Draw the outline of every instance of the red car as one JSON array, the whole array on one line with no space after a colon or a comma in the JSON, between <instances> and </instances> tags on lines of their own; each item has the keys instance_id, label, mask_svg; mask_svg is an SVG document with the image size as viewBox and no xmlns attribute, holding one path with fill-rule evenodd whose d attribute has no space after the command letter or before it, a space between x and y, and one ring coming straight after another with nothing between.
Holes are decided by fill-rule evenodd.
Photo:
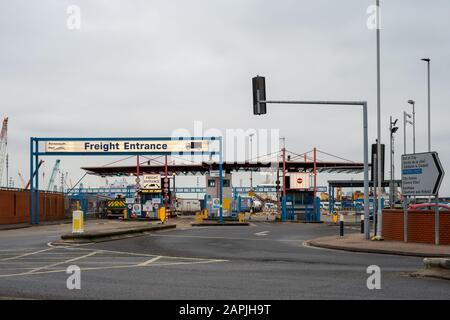
<instances>
[{"instance_id":1,"label":"red car","mask_svg":"<svg viewBox=\"0 0 450 320\"><path fill-rule=\"evenodd\" d=\"M450 205L445 203L437 203L439 204L433 203L422 203L420 204L413 204L409 206L409 209L412 210L429 210L434 211L436 207L436 205L439 209L439 211L450 211Z\"/></svg>"}]
</instances>

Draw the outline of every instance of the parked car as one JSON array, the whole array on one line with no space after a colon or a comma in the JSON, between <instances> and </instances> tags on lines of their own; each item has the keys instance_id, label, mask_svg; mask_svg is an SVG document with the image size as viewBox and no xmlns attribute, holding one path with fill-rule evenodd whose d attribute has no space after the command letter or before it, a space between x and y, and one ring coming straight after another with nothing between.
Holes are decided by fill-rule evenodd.
<instances>
[{"instance_id":1,"label":"parked car","mask_svg":"<svg viewBox=\"0 0 450 320\"><path fill-rule=\"evenodd\" d=\"M439 204L433 203L422 203L420 204L413 204L409 206L409 209L412 210L429 210L434 211L436 206L438 206L440 212L441 211L450 211L450 205L443 203L437 203Z\"/></svg>"}]
</instances>

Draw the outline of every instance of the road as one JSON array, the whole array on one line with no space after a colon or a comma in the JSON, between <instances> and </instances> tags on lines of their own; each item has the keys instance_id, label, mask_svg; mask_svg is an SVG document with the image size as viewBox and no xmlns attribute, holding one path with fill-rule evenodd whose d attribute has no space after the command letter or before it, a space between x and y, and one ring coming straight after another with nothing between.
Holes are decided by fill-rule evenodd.
<instances>
[{"instance_id":1,"label":"road","mask_svg":"<svg viewBox=\"0 0 450 320\"><path fill-rule=\"evenodd\" d=\"M57 226L32 228L0 232L0 297L43 299L450 299L450 281L414 278L407 274L422 268L422 258L354 253L313 248L304 245L304 241L317 237L336 234L338 229L326 225L255 222L247 227L214 227L182 228L134 238L73 247L52 247L46 244L56 239L60 231ZM369 290L366 285L367 276L366 270L369 265L378 265L381 269L381 290ZM68 290L66 286L68 275L65 271L69 265L78 265L81 269L81 290Z\"/></svg>"}]
</instances>

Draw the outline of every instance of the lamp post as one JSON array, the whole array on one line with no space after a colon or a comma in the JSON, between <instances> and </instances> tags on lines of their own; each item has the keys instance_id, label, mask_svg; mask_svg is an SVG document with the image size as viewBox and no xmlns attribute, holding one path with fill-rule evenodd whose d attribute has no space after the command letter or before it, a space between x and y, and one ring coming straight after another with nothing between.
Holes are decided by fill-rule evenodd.
<instances>
[{"instance_id":1,"label":"lamp post","mask_svg":"<svg viewBox=\"0 0 450 320\"><path fill-rule=\"evenodd\" d=\"M407 147L406 132L406 128L407 124L409 124L413 125L413 122L407 119L411 119L412 117L413 116L405 111L404 112L404 154L407 154Z\"/></svg>"},{"instance_id":2,"label":"lamp post","mask_svg":"<svg viewBox=\"0 0 450 320\"><path fill-rule=\"evenodd\" d=\"M413 100L408 100L408 103L412 105L413 109L412 117L413 133L413 151L414 155L416 153L415 142L416 141L415 136L416 129L415 128L415 101Z\"/></svg>"},{"instance_id":3,"label":"lamp post","mask_svg":"<svg viewBox=\"0 0 450 320\"><path fill-rule=\"evenodd\" d=\"M381 72L380 61L380 27L381 29L380 20L380 1L376 0L376 24L377 64L377 153L377 173L376 171L377 179L377 193L379 196L377 200L377 231L376 236L379 240L382 236L382 210L381 206L382 202L381 197L382 192L381 185L382 187L381 162L381 83L380 76Z\"/></svg>"},{"instance_id":4,"label":"lamp post","mask_svg":"<svg viewBox=\"0 0 450 320\"><path fill-rule=\"evenodd\" d=\"M172 204L175 205L176 199L176 173L174 172L172 173L173 179L173 189Z\"/></svg>"},{"instance_id":5,"label":"lamp post","mask_svg":"<svg viewBox=\"0 0 450 320\"><path fill-rule=\"evenodd\" d=\"M390 164L391 168L390 177L390 189L389 187L390 194L390 198L389 200L390 204L390 208L394 207L395 200L394 185L395 176L394 159L394 133L396 133L399 128L395 126L398 120L392 121L392 116L390 116Z\"/></svg>"},{"instance_id":6,"label":"lamp post","mask_svg":"<svg viewBox=\"0 0 450 320\"><path fill-rule=\"evenodd\" d=\"M253 142L252 144L252 139L254 135L254 133L250 134L249 133L250 143L250 157L249 162L251 161L253 156L252 152L252 148ZM250 190L253 190L253 170L250 166Z\"/></svg>"},{"instance_id":7,"label":"lamp post","mask_svg":"<svg viewBox=\"0 0 450 320\"><path fill-rule=\"evenodd\" d=\"M431 59L427 58L424 58L420 60L423 61L427 62L427 75L428 95L428 151L431 152L431 114L430 116L431 111L431 107L430 80L430 65Z\"/></svg>"}]
</instances>

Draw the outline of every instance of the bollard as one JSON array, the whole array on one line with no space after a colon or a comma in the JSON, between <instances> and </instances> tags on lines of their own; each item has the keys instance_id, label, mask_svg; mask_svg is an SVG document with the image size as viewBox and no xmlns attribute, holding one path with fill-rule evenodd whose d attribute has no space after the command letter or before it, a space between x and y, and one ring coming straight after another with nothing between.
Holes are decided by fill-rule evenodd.
<instances>
[{"instance_id":1,"label":"bollard","mask_svg":"<svg viewBox=\"0 0 450 320\"><path fill-rule=\"evenodd\" d=\"M364 214L362 214L361 217L361 234L365 233L364 232Z\"/></svg>"},{"instance_id":2,"label":"bollard","mask_svg":"<svg viewBox=\"0 0 450 320\"><path fill-rule=\"evenodd\" d=\"M84 231L84 230L83 211L79 210L74 210L72 216L72 233L83 233Z\"/></svg>"},{"instance_id":3,"label":"bollard","mask_svg":"<svg viewBox=\"0 0 450 320\"><path fill-rule=\"evenodd\" d=\"M340 230L340 235L341 237L344 236L344 215L342 214L341 213L339 218Z\"/></svg>"}]
</instances>

